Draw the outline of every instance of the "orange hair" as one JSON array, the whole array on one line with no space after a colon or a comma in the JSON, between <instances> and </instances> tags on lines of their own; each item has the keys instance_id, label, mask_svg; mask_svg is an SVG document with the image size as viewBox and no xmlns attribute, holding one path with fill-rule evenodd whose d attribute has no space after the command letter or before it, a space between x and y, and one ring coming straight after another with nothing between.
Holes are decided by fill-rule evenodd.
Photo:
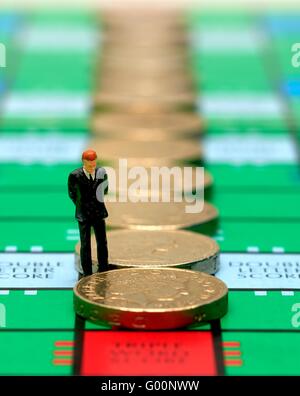
<instances>
[{"instance_id":1,"label":"orange hair","mask_svg":"<svg viewBox=\"0 0 300 396\"><path fill-rule=\"evenodd\" d=\"M94 150L90 149L87 150L82 153L82 160L87 160L92 161L96 159L97 159L97 154Z\"/></svg>"}]
</instances>

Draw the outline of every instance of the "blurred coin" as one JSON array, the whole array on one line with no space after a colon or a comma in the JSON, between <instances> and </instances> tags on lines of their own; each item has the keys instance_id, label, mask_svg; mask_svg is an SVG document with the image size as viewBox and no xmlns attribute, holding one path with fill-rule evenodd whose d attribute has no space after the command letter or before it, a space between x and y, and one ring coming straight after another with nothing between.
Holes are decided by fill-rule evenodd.
<instances>
[{"instance_id":1,"label":"blurred coin","mask_svg":"<svg viewBox=\"0 0 300 396\"><path fill-rule=\"evenodd\" d=\"M190 140L164 141L152 142L149 144L148 142L140 141L133 142L124 140L110 140L94 139L89 142L88 147L92 147L99 155L99 159L115 164L119 162L120 159L126 159L128 166L168 166L175 165L181 162L189 160L200 160L202 156L201 145Z\"/></svg>"},{"instance_id":2,"label":"blurred coin","mask_svg":"<svg viewBox=\"0 0 300 396\"><path fill-rule=\"evenodd\" d=\"M125 111L135 113L153 113L157 112L190 110L195 108L196 104L196 95L189 93L164 94L156 95L123 95L112 93L96 93L94 96L94 104L96 108L117 111Z\"/></svg>"},{"instance_id":3,"label":"blurred coin","mask_svg":"<svg viewBox=\"0 0 300 396\"><path fill-rule=\"evenodd\" d=\"M133 59L146 58L152 57L159 58L159 57L166 58L171 58L186 57L189 52L187 47L182 46L178 46L164 42L157 42L156 45L142 45L136 40L132 42L125 41L121 43L115 43L111 45L108 45L104 42L101 46L101 58L106 56L111 57L118 56L123 56L127 57L130 55Z\"/></svg>"},{"instance_id":4,"label":"blurred coin","mask_svg":"<svg viewBox=\"0 0 300 396\"><path fill-rule=\"evenodd\" d=\"M202 234L180 230L171 231L114 230L107 233L109 256L109 265L118 268L124 268L135 267L139 268L160 267L174 267L195 270L211 274L215 274L219 267L219 246L214 240ZM93 270L97 273L97 247L94 235L91 242ZM80 242L76 245L75 252L77 259L77 270L82 273L82 269L80 265Z\"/></svg>"},{"instance_id":5,"label":"blurred coin","mask_svg":"<svg viewBox=\"0 0 300 396\"><path fill-rule=\"evenodd\" d=\"M138 41L141 37L139 36L146 37L144 36L157 38L159 33L162 37L165 35L170 38L173 36L181 36L185 35L185 29L179 20L169 19L164 18L164 20L157 18L145 18L137 17L133 20L132 18L128 17L127 18L123 18L121 23L115 19L109 21L105 20L103 32L109 36L113 34L122 37L123 34L133 37L134 33L140 33L135 37Z\"/></svg>"},{"instance_id":6,"label":"blurred coin","mask_svg":"<svg viewBox=\"0 0 300 396\"><path fill-rule=\"evenodd\" d=\"M164 95L179 95L185 94L189 95L193 93L193 88L185 83L176 85L172 85L167 82L160 84L160 79L153 79L151 82L151 79L145 79L144 81L138 82L134 84L130 84L129 81L125 82L124 80L118 80L114 83L110 84L108 80L100 82L94 91L102 95L111 95L111 94L123 96L146 97L151 96L149 97Z\"/></svg>"},{"instance_id":7,"label":"blurred coin","mask_svg":"<svg viewBox=\"0 0 300 396\"><path fill-rule=\"evenodd\" d=\"M130 268L98 273L81 279L74 288L74 309L78 315L95 322L106 322L113 326L142 330L174 329L187 326L196 323L218 319L225 315L228 309L228 289L224 282L208 274L189 270L165 268L155 269L142 269Z\"/></svg>"},{"instance_id":8,"label":"blurred coin","mask_svg":"<svg viewBox=\"0 0 300 396\"><path fill-rule=\"evenodd\" d=\"M180 27L173 24L168 26L165 24L156 23L152 21L147 22L145 21L131 23L130 24L129 20L127 24L122 24L117 25L107 24L103 30L104 35L109 37L114 36L125 42L129 41L134 43L146 38L159 41L160 37L164 43L164 39L168 39L168 41L174 41L174 37L176 38L180 38L186 35L185 30Z\"/></svg>"},{"instance_id":9,"label":"blurred coin","mask_svg":"<svg viewBox=\"0 0 300 396\"><path fill-rule=\"evenodd\" d=\"M106 201L106 205L109 215L107 219L107 225L114 228L121 228L141 230L174 230L176 229L196 227L203 233L207 234L206 230L210 228L211 223L215 223L219 215L217 208L205 201L204 207L201 211L194 213L187 213L187 208L195 208L196 203L178 202L110 202Z\"/></svg>"},{"instance_id":10,"label":"blurred coin","mask_svg":"<svg viewBox=\"0 0 300 396\"><path fill-rule=\"evenodd\" d=\"M181 32L173 34L166 34L159 32L154 35L150 35L142 34L140 35L136 32L129 32L124 31L120 32L116 32L104 33L103 38L103 44L108 46L119 45L128 45L132 42L135 46L152 47L156 47L157 45L164 46L168 45L170 47L172 46L180 48L186 45L188 41L186 35L181 33Z\"/></svg>"},{"instance_id":11,"label":"blurred coin","mask_svg":"<svg viewBox=\"0 0 300 396\"><path fill-rule=\"evenodd\" d=\"M145 54L141 55L136 50L135 54L123 52L124 53L103 53L101 63L103 68L110 67L110 65L116 66L120 68L125 66L127 67L132 66L134 69L138 67L153 68L164 67L168 65L172 66L181 67L186 67L187 62L187 58L186 54L182 53L168 54L159 54L155 55L149 51Z\"/></svg>"},{"instance_id":12,"label":"blurred coin","mask_svg":"<svg viewBox=\"0 0 300 396\"><path fill-rule=\"evenodd\" d=\"M144 7L139 9L135 8L123 8L120 7L108 10L107 9L102 11L102 17L107 24L114 25L129 25L130 27L137 24L144 25L150 23L149 29L151 26L160 24L164 27L177 25L183 26L183 18L182 13L177 10L173 9L156 8L146 8Z\"/></svg>"},{"instance_id":13,"label":"blurred coin","mask_svg":"<svg viewBox=\"0 0 300 396\"><path fill-rule=\"evenodd\" d=\"M184 81L182 84L184 86L186 80L188 83L188 87L192 86L192 77L188 70L186 69L174 72L175 73L170 74L168 70L148 70L124 68L121 70L105 69L101 69L101 75L99 72L99 78L97 84L97 86L101 88L101 81L107 80L107 85L111 79L113 85L114 81L119 81L124 84L140 85L145 83L149 84L150 82L155 83L161 82L167 86L178 82L178 86L180 86L182 81Z\"/></svg>"},{"instance_id":14,"label":"blurred coin","mask_svg":"<svg viewBox=\"0 0 300 396\"><path fill-rule=\"evenodd\" d=\"M138 141L170 140L174 139L199 137L202 132L201 123L201 119L197 114L180 112L182 113L176 113L135 115L124 113L104 113L96 114L92 121L92 129L93 133L107 138L116 139L122 139Z\"/></svg>"},{"instance_id":15,"label":"blurred coin","mask_svg":"<svg viewBox=\"0 0 300 396\"><path fill-rule=\"evenodd\" d=\"M159 61L177 58L182 59L186 61L187 56L187 52L185 48L172 46L163 45L151 46L153 47L130 44L132 45L125 46L127 45L102 46L101 58L128 58L129 62L137 61L141 58L146 59L151 58L156 59Z\"/></svg>"},{"instance_id":16,"label":"blurred coin","mask_svg":"<svg viewBox=\"0 0 300 396\"><path fill-rule=\"evenodd\" d=\"M159 61L156 59L143 59L141 58L135 61L130 62L126 59L118 58L120 59L114 59L110 58L108 59L103 59L101 63L102 70L107 68L107 69L119 72L121 73L129 69L139 72L140 71L144 71L145 73L154 71L158 72L173 73L182 72L187 69L187 64L184 60L179 58L172 60L173 59Z\"/></svg>"},{"instance_id":17,"label":"blurred coin","mask_svg":"<svg viewBox=\"0 0 300 396\"><path fill-rule=\"evenodd\" d=\"M98 82L97 80L95 91L104 92L123 93L138 95L143 95L143 93L150 94L160 94L186 92L193 92L194 85L190 77L189 79L187 73L182 77L179 75L173 76L176 78L163 76L159 77L142 75L138 76L124 74L122 75L110 73L103 73Z\"/></svg>"}]
</instances>

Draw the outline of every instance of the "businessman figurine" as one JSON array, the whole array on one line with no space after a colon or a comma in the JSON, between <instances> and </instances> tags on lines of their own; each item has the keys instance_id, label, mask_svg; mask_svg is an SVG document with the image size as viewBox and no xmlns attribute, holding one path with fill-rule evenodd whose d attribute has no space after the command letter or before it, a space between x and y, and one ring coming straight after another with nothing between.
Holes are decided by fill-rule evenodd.
<instances>
[{"instance_id":1,"label":"businessman figurine","mask_svg":"<svg viewBox=\"0 0 300 396\"><path fill-rule=\"evenodd\" d=\"M76 206L76 211L75 216L78 221L80 234L81 246L80 253L81 263L84 276L92 275L91 239L91 229L93 226L97 244L98 273L108 270L108 255L105 218L109 216L104 203L104 196L108 191L108 185L107 174L104 168L98 167L96 163L97 155L94 150L87 150L82 153L83 166L70 173L68 180L68 188L69 196Z\"/></svg>"}]
</instances>

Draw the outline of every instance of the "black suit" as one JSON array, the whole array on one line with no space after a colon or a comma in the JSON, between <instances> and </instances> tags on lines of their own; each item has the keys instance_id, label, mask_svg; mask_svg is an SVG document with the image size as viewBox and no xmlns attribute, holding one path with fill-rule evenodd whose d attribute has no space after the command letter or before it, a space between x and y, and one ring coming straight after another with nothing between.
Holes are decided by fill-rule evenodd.
<instances>
[{"instance_id":1,"label":"black suit","mask_svg":"<svg viewBox=\"0 0 300 396\"><path fill-rule=\"evenodd\" d=\"M92 181L88 179L83 170L83 168L79 168L70 173L68 180L68 189L69 195L76 207L76 211L75 216L78 221L80 234L81 246L80 255L82 268L85 276L92 274L91 243L91 227L95 228L94 229L97 245L98 271L104 271L108 269L108 254L105 223L105 219L108 215L103 199L108 190L107 175L105 169L100 167L95 169L95 179Z\"/></svg>"}]
</instances>

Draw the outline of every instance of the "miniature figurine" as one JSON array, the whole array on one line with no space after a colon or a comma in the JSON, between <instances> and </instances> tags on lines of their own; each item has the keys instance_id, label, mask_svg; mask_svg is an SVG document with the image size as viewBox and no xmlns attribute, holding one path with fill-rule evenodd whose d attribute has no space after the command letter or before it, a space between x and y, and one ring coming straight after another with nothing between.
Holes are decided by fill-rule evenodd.
<instances>
[{"instance_id":1,"label":"miniature figurine","mask_svg":"<svg viewBox=\"0 0 300 396\"><path fill-rule=\"evenodd\" d=\"M102 190L102 198L108 191L108 185L107 174L104 168L97 166L97 153L93 150L88 149L82 153L83 166L70 173L68 180L68 188L69 196L76 206L76 210L75 217L78 221L81 242L80 257L84 276L92 275L91 238L91 227L93 227L96 239L97 245L98 273L108 270L108 254L105 219L108 215L103 199L99 199L99 191Z\"/></svg>"}]
</instances>

